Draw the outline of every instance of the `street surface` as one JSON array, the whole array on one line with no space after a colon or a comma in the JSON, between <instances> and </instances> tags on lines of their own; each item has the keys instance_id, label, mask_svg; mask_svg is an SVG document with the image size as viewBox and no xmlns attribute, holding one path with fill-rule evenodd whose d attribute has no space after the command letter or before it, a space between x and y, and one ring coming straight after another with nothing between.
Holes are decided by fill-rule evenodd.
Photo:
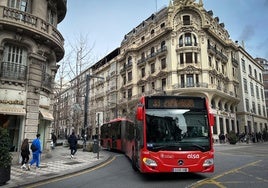
<instances>
[{"instance_id":1,"label":"street surface","mask_svg":"<svg viewBox=\"0 0 268 188\"><path fill-rule=\"evenodd\" d=\"M96 168L65 177L46 181L39 184L35 184L27 187L50 188L56 188L60 187L69 188L115 188L144 188L164 188L162 187L175 188L181 187L190 188L223 188L227 187L236 188L259 188L267 187L268 183L268 143L260 143L252 144L240 143L236 145L223 144L221 145L215 145L215 173L198 174L188 173L166 174L145 175L134 171L133 172L130 161L122 154L118 153L113 153L114 157L112 161Z\"/></svg>"}]
</instances>

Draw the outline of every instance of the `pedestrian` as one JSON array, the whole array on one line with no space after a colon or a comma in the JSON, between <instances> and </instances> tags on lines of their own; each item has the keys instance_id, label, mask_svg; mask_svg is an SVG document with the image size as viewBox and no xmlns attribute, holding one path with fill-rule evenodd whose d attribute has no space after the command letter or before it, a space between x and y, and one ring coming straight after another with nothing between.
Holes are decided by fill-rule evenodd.
<instances>
[{"instance_id":1,"label":"pedestrian","mask_svg":"<svg viewBox=\"0 0 268 188\"><path fill-rule=\"evenodd\" d=\"M41 147L40 134L37 134L35 139L33 141L31 146L32 154L32 159L30 163L30 168L35 162L36 164L36 168L39 169L40 169L40 155L42 152Z\"/></svg>"},{"instance_id":2,"label":"pedestrian","mask_svg":"<svg viewBox=\"0 0 268 188\"><path fill-rule=\"evenodd\" d=\"M29 149L29 143L27 138L25 138L22 143L21 148L21 155L22 159L21 164L21 168L26 170L29 169L28 163L29 159L30 152Z\"/></svg>"},{"instance_id":3,"label":"pedestrian","mask_svg":"<svg viewBox=\"0 0 268 188\"><path fill-rule=\"evenodd\" d=\"M56 145L57 139L56 135L53 133L51 133L52 137L52 143L53 141L52 145L53 143L52 148L53 149L54 149Z\"/></svg>"},{"instance_id":4,"label":"pedestrian","mask_svg":"<svg viewBox=\"0 0 268 188\"><path fill-rule=\"evenodd\" d=\"M71 155L71 159L73 159L75 154L77 150L77 137L76 137L74 132L71 132L73 133L69 136L68 140L69 146L70 144Z\"/></svg>"}]
</instances>

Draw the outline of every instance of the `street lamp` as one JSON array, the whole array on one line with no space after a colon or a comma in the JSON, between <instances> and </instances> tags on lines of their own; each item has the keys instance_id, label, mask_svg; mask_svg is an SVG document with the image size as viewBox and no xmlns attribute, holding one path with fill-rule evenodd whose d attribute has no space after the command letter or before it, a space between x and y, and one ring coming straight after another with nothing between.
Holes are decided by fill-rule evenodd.
<instances>
[{"instance_id":1,"label":"street lamp","mask_svg":"<svg viewBox=\"0 0 268 188\"><path fill-rule=\"evenodd\" d=\"M89 93L90 87L90 79L92 78L96 78L104 80L104 78L99 76L87 74L86 77L86 93L85 97L84 112L84 136L83 149L85 152L86 146L86 139L87 131L86 131L88 127L88 109L89 111L88 104L89 97L90 91Z\"/></svg>"},{"instance_id":2,"label":"street lamp","mask_svg":"<svg viewBox=\"0 0 268 188\"><path fill-rule=\"evenodd\" d=\"M251 110L252 122L254 133L254 142L256 142L256 128L254 124L255 124L254 119L254 113L253 109Z\"/></svg>"}]
</instances>

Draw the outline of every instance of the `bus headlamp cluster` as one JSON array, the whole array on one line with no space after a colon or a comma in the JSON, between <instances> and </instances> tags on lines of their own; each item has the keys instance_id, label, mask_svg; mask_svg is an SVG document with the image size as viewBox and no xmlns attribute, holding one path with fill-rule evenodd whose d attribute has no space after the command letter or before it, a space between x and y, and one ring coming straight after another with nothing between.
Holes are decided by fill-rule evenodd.
<instances>
[{"instance_id":1,"label":"bus headlamp cluster","mask_svg":"<svg viewBox=\"0 0 268 188\"><path fill-rule=\"evenodd\" d=\"M157 165L157 163L153 160L149 158L143 158L143 162L148 166L152 167L156 167Z\"/></svg>"},{"instance_id":2,"label":"bus headlamp cluster","mask_svg":"<svg viewBox=\"0 0 268 188\"><path fill-rule=\"evenodd\" d=\"M208 167L214 165L214 161L213 158L209 158L211 159L206 159L203 164L203 167Z\"/></svg>"}]
</instances>

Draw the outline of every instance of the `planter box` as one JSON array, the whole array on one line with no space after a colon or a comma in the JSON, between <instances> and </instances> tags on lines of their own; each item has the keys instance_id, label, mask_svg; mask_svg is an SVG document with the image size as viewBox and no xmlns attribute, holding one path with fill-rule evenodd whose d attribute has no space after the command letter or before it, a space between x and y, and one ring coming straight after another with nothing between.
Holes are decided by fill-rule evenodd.
<instances>
[{"instance_id":1,"label":"planter box","mask_svg":"<svg viewBox=\"0 0 268 188\"><path fill-rule=\"evenodd\" d=\"M6 182L10 180L10 178L11 166L7 167L9 168L0 167L0 186L5 184Z\"/></svg>"}]
</instances>

